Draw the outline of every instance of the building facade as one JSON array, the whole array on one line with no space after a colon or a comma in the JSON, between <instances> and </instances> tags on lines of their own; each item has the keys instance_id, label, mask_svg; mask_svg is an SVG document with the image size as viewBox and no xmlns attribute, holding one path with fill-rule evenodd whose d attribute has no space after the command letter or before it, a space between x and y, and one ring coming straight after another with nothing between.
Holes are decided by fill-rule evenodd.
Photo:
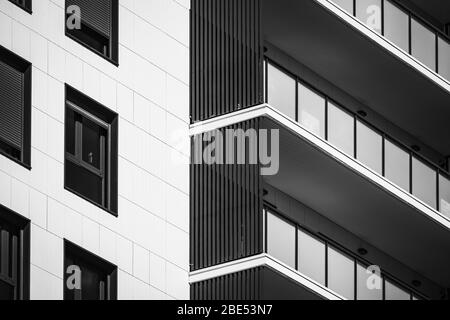
<instances>
[{"instance_id":1,"label":"building facade","mask_svg":"<svg viewBox=\"0 0 450 320\"><path fill-rule=\"evenodd\" d=\"M191 154L212 155L214 161L191 163L190 223L190 286L192 299L212 299L427 300L445 300L449 298L450 276L448 269L450 246L450 192L448 126L450 98L450 13L448 1L356 0L222 0L212 1L192 0L191 5ZM265 161L251 162L247 153L238 163L236 152L250 153L255 143L271 134L278 138L267 147L279 161L277 173L263 174ZM240 136L226 133L235 130L247 133ZM216 161L219 154L232 161ZM206 146L215 141L214 153Z\"/></svg>"},{"instance_id":2,"label":"building facade","mask_svg":"<svg viewBox=\"0 0 450 320\"><path fill-rule=\"evenodd\" d=\"M188 275L189 211L189 2L182 0L0 0L0 299L189 299Z\"/></svg>"}]
</instances>

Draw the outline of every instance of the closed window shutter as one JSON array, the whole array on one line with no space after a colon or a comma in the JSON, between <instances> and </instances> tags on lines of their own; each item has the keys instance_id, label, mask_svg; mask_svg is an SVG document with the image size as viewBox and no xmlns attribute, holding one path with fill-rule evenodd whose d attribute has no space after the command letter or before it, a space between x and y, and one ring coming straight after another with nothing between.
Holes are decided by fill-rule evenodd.
<instances>
[{"instance_id":1,"label":"closed window shutter","mask_svg":"<svg viewBox=\"0 0 450 320\"><path fill-rule=\"evenodd\" d=\"M22 150L23 140L24 105L24 74L5 63L0 61L0 139L18 150Z\"/></svg>"},{"instance_id":2,"label":"closed window shutter","mask_svg":"<svg viewBox=\"0 0 450 320\"><path fill-rule=\"evenodd\" d=\"M81 11L81 19L83 23L88 24L92 28L100 32L105 36L109 38L111 37L112 29L112 0L70 0L66 2L67 6L74 5L78 6Z\"/></svg>"}]
</instances>

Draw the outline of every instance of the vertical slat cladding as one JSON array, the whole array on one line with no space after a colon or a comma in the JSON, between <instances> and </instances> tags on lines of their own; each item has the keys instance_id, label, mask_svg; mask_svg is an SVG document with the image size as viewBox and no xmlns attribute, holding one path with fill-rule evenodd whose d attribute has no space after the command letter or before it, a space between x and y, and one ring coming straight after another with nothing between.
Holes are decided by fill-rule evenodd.
<instances>
[{"instance_id":1,"label":"vertical slat cladding","mask_svg":"<svg viewBox=\"0 0 450 320\"><path fill-rule=\"evenodd\" d=\"M259 283L261 278L262 268L256 268L254 269L246 270L241 272L235 273L212 279L192 284L190 291L192 300L246 300L250 301L259 300L261 296Z\"/></svg>"},{"instance_id":2,"label":"vertical slat cladding","mask_svg":"<svg viewBox=\"0 0 450 320\"><path fill-rule=\"evenodd\" d=\"M260 24L260 0L192 0L191 7L191 107L191 121L196 122L262 103L262 54L262 47Z\"/></svg>"},{"instance_id":3,"label":"vertical slat cladding","mask_svg":"<svg viewBox=\"0 0 450 320\"><path fill-rule=\"evenodd\" d=\"M9 278L10 276L9 272L10 256L10 247L9 243L10 237L9 232L5 230L2 230L0 236L1 241L0 246L1 244L0 250L1 248L1 257L0 274L1 274Z\"/></svg>"},{"instance_id":4,"label":"vertical slat cladding","mask_svg":"<svg viewBox=\"0 0 450 320\"><path fill-rule=\"evenodd\" d=\"M196 270L254 255L262 252L261 227L262 229L261 216L262 205L261 200L261 193L260 168L259 164L250 164L249 143L245 144L246 163L241 165L237 164L237 140L227 139L226 128L221 130L224 141L224 159L227 155L227 150L234 146L234 164L224 165L191 164L191 224L191 266L192 270ZM230 126L233 130L241 129L245 132L249 129L258 129L260 119L254 119L241 124ZM205 136L201 135L192 140L202 141Z\"/></svg>"}]
</instances>

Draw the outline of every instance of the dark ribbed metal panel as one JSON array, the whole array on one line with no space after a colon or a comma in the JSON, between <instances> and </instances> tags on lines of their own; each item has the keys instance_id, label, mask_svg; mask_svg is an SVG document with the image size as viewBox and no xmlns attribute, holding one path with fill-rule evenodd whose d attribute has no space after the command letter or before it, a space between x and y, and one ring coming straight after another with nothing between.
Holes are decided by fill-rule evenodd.
<instances>
[{"instance_id":1,"label":"dark ribbed metal panel","mask_svg":"<svg viewBox=\"0 0 450 320\"><path fill-rule=\"evenodd\" d=\"M253 300L261 300L261 289L262 267L248 270L223 276L218 278L210 279L205 281L192 284L190 288L190 294L192 300Z\"/></svg>"},{"instance_id":2,"label":"dark ribbed metal panel","mask_svg":"<svg viewBox=\"0 0 450 320\"><path fill-rule=\"evenodd\" d=\"M263 51L262 46L260 12L261 0L191 0L191 45L191 122L200 121L262 103L263 99Z\"/></svg>"},{"instance_id":3,"label":"dark ribbed metal panel","mask_svg":"<svg viewBox=\"0 0 450 320\"><path fill-rule=\"evenodd\" d=\"M66 0L66 8L72 5L76 5L80 8L81 12L81 20L98 31L102 33L109 38L111 36L112 24L112 12L113 0Z\"/></svg>"},{"instance_id":4,"label":"dark ribbed metal panel","mask_svg":"<svg viewBox=\"0 0 450 320\"><path fill-rule=\"evenodd\" d=\"M205 164L194 164L194 158L191 165L190 220L190 252L191 270L196 270L231 261L257 254L262 253L262 191L260 175L260 165L247 163L242 165L234 164L211 165ZM260 119L254 119L228 128L247 130L251 128L255 129L259 128ZM195 139L203 139L204 135L192 138L192 156L196 152L194 145ZM224 135L224 156L227 156L225 145L232 143ZM223 134L225 129L220 130Z\"/></svg>"},{"instance_id":5,"label":"dark ribbed metal panel","mask_svg":"<svg viewBox=\"0 0 450 320\"><path fill-rule=\"evenodd\" d=\"M22 147L23 141L23 125L24 103L24 89L23 80L24 74L4 62L0 61L0 139L21 151Z\"/></svg>"}]
</instances>

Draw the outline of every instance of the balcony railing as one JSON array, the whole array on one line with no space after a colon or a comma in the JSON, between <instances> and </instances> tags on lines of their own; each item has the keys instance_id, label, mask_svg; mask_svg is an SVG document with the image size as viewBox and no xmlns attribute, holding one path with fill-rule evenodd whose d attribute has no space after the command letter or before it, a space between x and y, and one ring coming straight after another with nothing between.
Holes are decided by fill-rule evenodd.
<instances>
[{"instance_id":1,"label":"balcony railing","mask_svg":"<svg viewBox=\"0 0 450 320\"><path fill-rule=\"evenodd\" d=\"M419 199L448 218L450 218L450 176L447 169L433 163L412 148L407 146L368 123L361 114L351 112L341 105L306 83L298 77L281 68L271 61L267 60L265 69L266 79L265 91L267 103L298 122L306 129L333 145L347 155L356 159L369 168Z\"/></svg>"},{"instance_id":2,"label":"balcony railing","mask_svg":"<svg viewBox=\"0 0 450 320\"><path fill-rule=\"evenodd\" d=\"M385 272L381 272L380 268L353 255L347 250L330 240L314 235L293 222L286 219L272 210L266 209L264 213L265 235L265 252L305 276L337 293L347 299L352 300L421 300L425 299L420 293L395 279Z\"/></svg>"},{"instance_id":3,"label":"balcony railing","mask_svg":"<svg viewBox=\"0 0 450 320\"><path fill-rule=\"evenodd\" d=\"M440 30L424 19L415 14L399 3L394 0L329 0L337 5L359 20L377 33L381 34L400 48L446 79L450 81L450 42L448 26L446 26L446 30Z\"/></svg>"}]
</instances>

